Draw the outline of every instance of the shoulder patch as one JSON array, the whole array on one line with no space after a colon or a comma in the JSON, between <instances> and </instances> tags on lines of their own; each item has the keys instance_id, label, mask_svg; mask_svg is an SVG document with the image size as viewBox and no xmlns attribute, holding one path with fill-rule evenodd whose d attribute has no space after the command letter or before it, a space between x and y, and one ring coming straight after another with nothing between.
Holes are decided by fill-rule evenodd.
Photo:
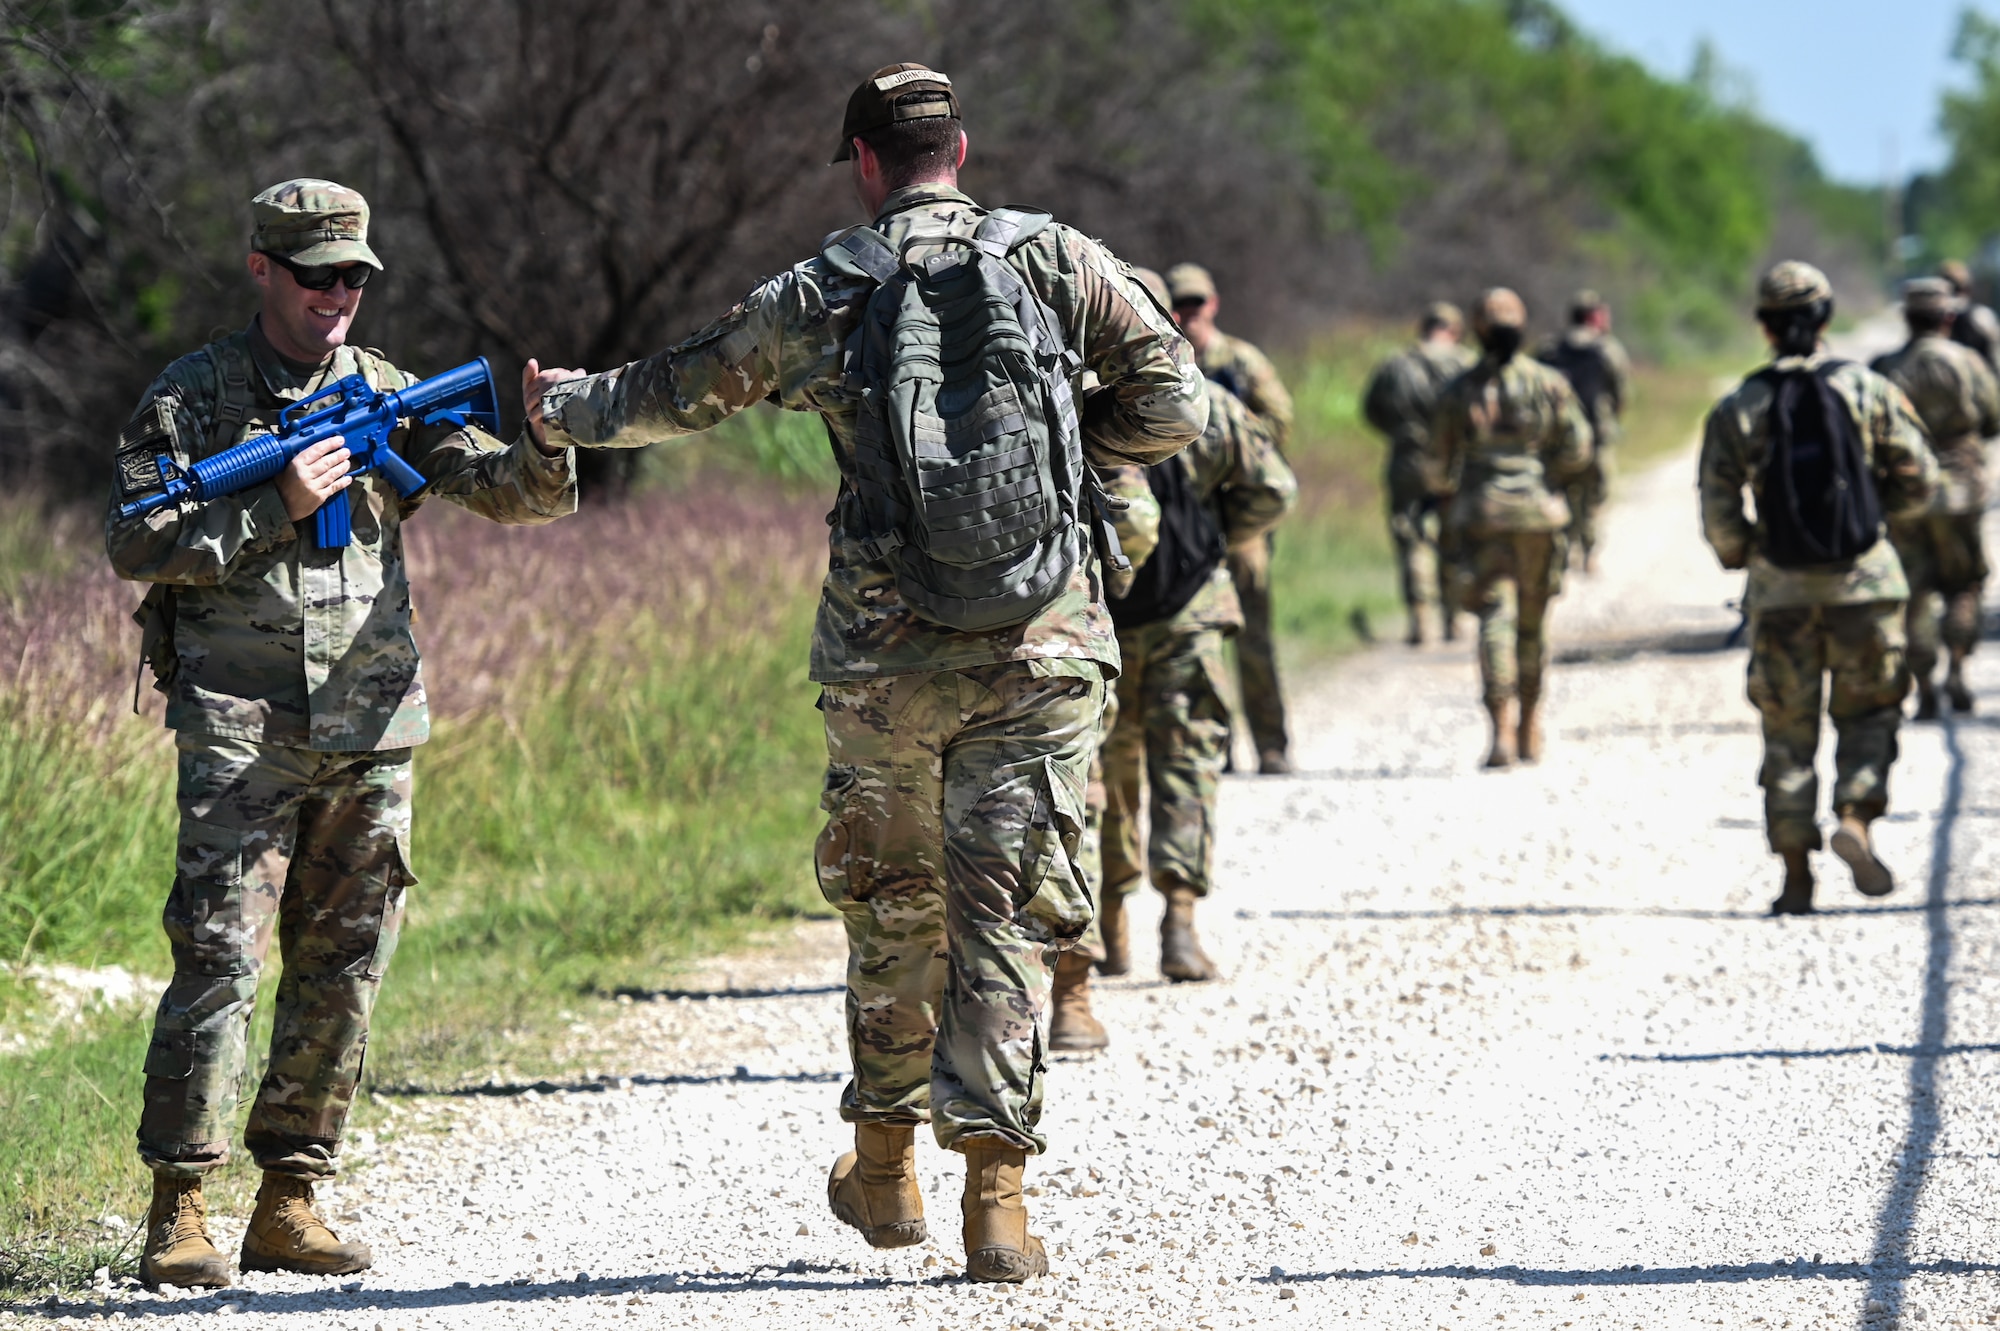
<instances>
[{"instance_id":1,"label":"shoulder patch","mask_svg":"<svg viewBox=\"0 0 2000 1331\"><path fill-rule=\"evenodd\" d=\"M180 404L177 396L167 393L155 397L145 405L121 431L114 464L121 497L128 499L161 489L165 484L160 465L161 454L175 454L178 450L177 422Z\"/></svg>"}]
</instances>

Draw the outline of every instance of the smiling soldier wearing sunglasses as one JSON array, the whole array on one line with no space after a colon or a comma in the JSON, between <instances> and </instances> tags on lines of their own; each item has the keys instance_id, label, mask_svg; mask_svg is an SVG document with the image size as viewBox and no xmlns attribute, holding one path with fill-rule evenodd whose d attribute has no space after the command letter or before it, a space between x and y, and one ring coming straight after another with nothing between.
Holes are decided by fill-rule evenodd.
<instances>
[{"instance_id":1,"label":"smiling soldier wearing sunglasses","mask_svg":"<svg viewBox=\"0 0 2000 1331\"><path fill-rule=\"evenodd\" d=\"M498 522L536 525L575 511L572 455L520 438L509 448L476 428L406 427L391 444L429 483L407 500L380 474L352 478L339 438L305 450L273 482L123 520L119 506L161 486L156 457L166 451L183 467L274 428L287 406L350 374L390 392L416 382L374 352L347 345L366 282L383 266L367 242L368 206L359 194L325 180L291 180L257 195L248 269L262 300L249 326L172 363L152 385L120 439L106 548L119 575L152 584L138 617L178 750L179 844L164 920L175 965L147 1054L138 1151L155 1175L140 1272L147 1285L223 1286L232 1278L206 1227L201 1179L225 1161L245 1063L248 1020L273 932L284 957L269 1058L244 1139L265 1176L240 1254L243 1269L342 1275L371 1265L367 1247L338 1239L314 1210L312 1184L335 1174L344 1122L359 1078L371 1009L396 939L410 884L411 748L428 737L426 693L414 640L400 526L432 494ZM321 550L306 519L343 489L352 503L352 543Z\"/></svg>"}]
</instances>

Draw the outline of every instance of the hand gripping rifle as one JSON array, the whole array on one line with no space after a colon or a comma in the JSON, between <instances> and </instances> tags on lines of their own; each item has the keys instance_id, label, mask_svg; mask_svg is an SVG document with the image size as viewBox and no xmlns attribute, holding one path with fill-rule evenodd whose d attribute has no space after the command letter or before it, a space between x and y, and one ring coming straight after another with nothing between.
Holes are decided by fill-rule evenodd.
<instances>
[{"instance_id":1,"label":"hand gripping rifle","mask_svg":"<svg viewBox=\"0 0 2000 1331\"><path fill-rule=\"evenodd\" d=\"M198 502L236 493L277 476L298 453L337 435L350 453L350 476L380 471L406 499L425 487L428 481L389 447L390 436L405 418L417 424L478 425L492 433L499 430L497 395L489 364L483 357L395 392L377 391L359 374L347 376L283 410L277 433L254 437L184 468L163 452L154 459L162 489L119 507L120 519L130 520L171 504ZM316 543L323 550L350 544L350 504L346 489L331 495L315 513Z\"/></svg>"}]
</instances>

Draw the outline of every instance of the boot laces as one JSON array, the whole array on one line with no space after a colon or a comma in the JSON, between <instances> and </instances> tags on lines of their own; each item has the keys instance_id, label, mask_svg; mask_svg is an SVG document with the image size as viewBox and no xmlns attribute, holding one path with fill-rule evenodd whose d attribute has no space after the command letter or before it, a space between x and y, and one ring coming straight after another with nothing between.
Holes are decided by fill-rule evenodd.
<instances>
[{"instance_id":1,"label":"boot laces","mask_svg":"<svg viewBox=\"0 0 2000 1331\"><path fill-rule=\"evenodd\" d=\"M328 1229L314 1209L314 1194L310 1184L299 1182L294 1187L288 1185L273 1209L273 1221L302 1239L314 1229Z\"/></svg>"},{"instance_id":2,"label":"boot laces","mask_svg":"<svg viewBox=\"0 0 2000 1331\"><path fill-rule=\"evenodd\" d=\"M185 1187L178 1192L172 1213L163 1224L165 1247L173 1247L190 1240L210 1241L205 1222L205 1207L200 1187Z\"/></svg>"}]
</instances>

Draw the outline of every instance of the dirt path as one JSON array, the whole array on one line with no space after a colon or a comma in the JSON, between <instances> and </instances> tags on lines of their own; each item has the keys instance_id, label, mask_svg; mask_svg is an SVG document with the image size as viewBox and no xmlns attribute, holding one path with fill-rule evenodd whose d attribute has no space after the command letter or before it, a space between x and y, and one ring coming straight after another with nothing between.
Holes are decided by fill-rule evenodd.
<instances>
[{"instance_id":1,"label":"dirt path","mask_svg":"<svg viewBox=\"0 0 2000 1331\"><path fill-rule=\"evenodd\" d=\"M1484 728L1467 653L1384 650L1299 685L1300 777L1234 780L1225 791L1220 894L1207 919L1227 983L1170 988L1145 978L1105 985L1100 1008L1116 1039L1104 1056L1058 1060L1049 1079L1053 1152L1031 1169L1036 1227L1050 1239L1057 1276L1014 1291L958 1281L955 1158L922 1150L934 1242L896 1254L874 1254L824 1212L824 1169L842 1144L832 1107L843 1072L837 934L813 927L776 955L719 965L688 993L662 994L587 1037L616 1081L566 1090L400 1101L395 1137L368 1150L331 1205L379 1254L359 1286L276 1277L197 1299L118 1298L127 1318L236 1312L231 1324L322 1328L525 1327L614 1318L634 1326L1003 1328L1317 1326L1797 1327L1988 1323L1999 1313L2000 895L1993 886L2000 773L2000 652L1975 658L1981 715L1946 726L1907 727L1883 849L1902 885L1884 904L1864 903L1822 856L1824 914L1800 921L1762 918L1777 873L1760 837L1755 719L1742 697L1743 653L1720 650L1737 581L1716 571L1697 537L1689 453L1625 485L1598 578L1578 582L1557 608L1550 755L1540 768L1495 776L1477 770ZM87 1318L104 1302L47 1310Z\"/></svg>"}]
</instances>

